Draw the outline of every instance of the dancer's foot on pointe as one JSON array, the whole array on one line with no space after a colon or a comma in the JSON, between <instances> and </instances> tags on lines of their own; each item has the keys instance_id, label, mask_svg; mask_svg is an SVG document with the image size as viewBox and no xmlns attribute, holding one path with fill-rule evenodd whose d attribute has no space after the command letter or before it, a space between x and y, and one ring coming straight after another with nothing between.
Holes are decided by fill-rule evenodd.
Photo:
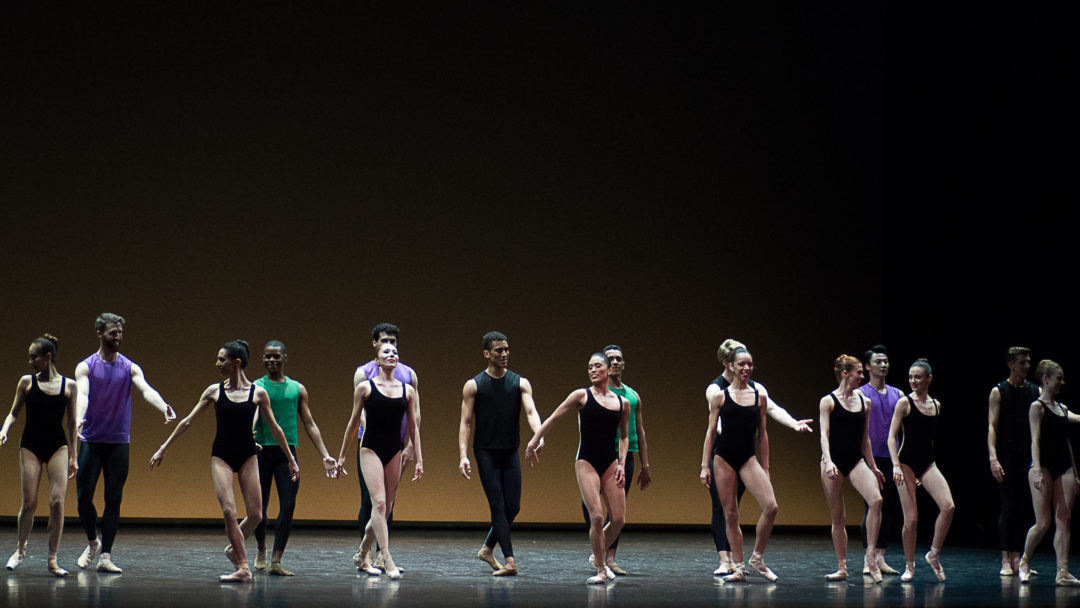
<instances>
[{"instance_id":1,"label":"dancer's foot on pointe","mask_svg":"<svg viewBox=\"0 0 1080 608\"><path fill-rule=\"evenodd\" d=\"M256 556L253 565L255 570L264 570L267 566L267 552L265 547L257 549Z\"/></svg>"},{"instance_id":2,"label":"dancer's foot on pointe","mask_svg":"<svg viewBox=\"0 0 1080 608\"><path fill-rule=\"evenodd\" d=\"M1030 568L1030 564L1023 559L1019 562L1018 571L1018 576L1021 583L1029 583L1032 572Z\"/></svg>"},{"instance_id":3,"label":"dancer's foot on pointe","mask_svg":"<svg viewBox=\"0 0 1080 608\"><path fill-rule=\"evenodd\" d=\"M587 579L587 584L603 584L610 580L614 580L615 576L613 572L605 566L602 570L598 570L596 575L592 576ZM591 555L589 559L593 559Z\"/></svg>"},{"instance_id":4,"label":"dancer's foot on pointe","mask_svg":"<svg viewBox=\"0 0 1080 608\"><path fill-rule=\"evenodd\" d=\"M22 563L26 555L26 547L18 548L11 556L7 562L6 567L7 571L12 571Z\"/></svg>"},{"instance_id":5,"label":"dancer's foot on pointe","mask_svg":"<svg viewBox=\"0 0 1080 608\"><path fill-rule=\"evenodd\" d=\"M503 565L498 562L494 555L493 548L490 548L485 545L477 552L477 558L482 561L488 564L493 570L497 571L503 568Z\"/></svg>"},{"instance_id":6,"label":"dancer's foot on pointe","mask_svg":"<svg viewBox=\"0 0 1080 608\"><path fill-rule=\"evenodd\" d=\"M838 570L832 573L825 575L825 579L830 582L845 581L848 575L846 565L841 565Z\"/></svg>"},{"instance_id":7,"label":"dancer's foot on pointe","mask_svg":"<svg viewBox=\"0 0 1080 608\"><path fill-rule=\"evenodd\" d=\"M69 574L68 571L59 566L55 555L48 558L47 565L47 571L54 576L60 578L65 577Z\"/></svg>"},{"instance_id":8,"label":"dancer's foot on pointe","mask_svg":"<svg viewBox=\"0 0 1080 608\"><path fill-rule=\"evenodd\" d=\"M234 573L227 575L223 575L219 577L219 581L223 583L244 583L252 581L252 574L247 564L243 564Z\"/></svg>"},{"instance_id":9,"label":"dancer's foot on pointe","mask_svg":"<svg viewBox=\"0 0 1080 608\"><path fill-rule=\"evenodd\" d=\"M900 577L901 582L909 582L913 580L915 568L915 562L908 562L903 573Z\"/></svg>"},{"instance_id":10,"label":"dancer's foot on pointe","mask_svg":"<svg viewBox=\"0 0 1080 608\"><path fill-rule=\"evenodd\" d=\"M746 573L744 565L740 562L735 564L731 575L724 576L722 580L726 583L742 582L746 582Z\"/></svg>"},{"instance_id":11,"label":"dancer's foot on pointe","mask_svg":"<svg viewBox=\"0 0 1080 608\"><path fill-rule=\"evenodd\" d=\"M769 568L764 563L762 555L756 551L754 551L748 561L748 565L756 572L758 573L769 582L774 582L778 580L778 576Z\"/></svg>"},{"instance_id":12,"label":"dancer's foot on pointe","mask_svg":"<svg viewBox=\"0 0 1080 608\"><path fill-rule=\"evenodd\" d=\"M294 573L284 568L280 562L272 562L270 566L268 571L270 575L281 576L294 576Z\"/></svg>"},{"instance_id":13,"label":"dancer's foot on pointe","mask_svg":"<svg viewBox=\"0 0 1080 608\"><path fill-rule=\"evenodd\" d=\"M724 561L722 560L718 568L713 572L714 576L720 576L730 574L734 571L733 568L733 564L729 561Z\"/></svg>"},{"instance_id":14,"label":"dancer's foot on pointe","mask_svg":"<svg viewBox=\"0 0 1080 608\"><path fill-rule=\"evenodd\" d=\"M939 582L942 582L946 580L946 576L940 562L938 549L932 547L924 556L925 560L932 569Z\"/></svg>"},{"instance_id":15,"label":"dancer's foot on pointe","mask_svg":"<svg viewBox=\"0 0 1080 608\"><path fill-rule=\"evenodd\" d=\"M497 577L510 576L515 576L519 573L513 558L507 558L506 562L500 569L493 571L493 576Z\"/></svg>"},{"instance_id":16,"label":"dancer's foot on pointe","mask_svg":"<svg viewBox=\"0 0 1080 608\"><path fill-rule=\"evenodd\" d=\"M101 543L100 538L89 543L77 560L77 565L82 569L87 569L92 565L101 547Z\"/></svg>"},{"instance_id":17,"label":"dancer's foot on pointe","mask_svg":"<svg viewBox=\"0 0 1080 608\"><path fill-rule=\"evenodd\" d=\"M373 567L370 555L370 548L366 548L361 545L357 550L357 551L353 558L354 563L358 571L363 572L371 576L377 576L381 574L380 570Z\"/></svg>"},{"instance_id":18,"label":"dancer's foot on pointe","mask_svg":"<svg viewBox=\"0 0 1080 608\"><path fill-rule=\"evenodd\" d=\"M1067 566L1058 569L1057 575L1054 583L1059 586L1080 586L1080 579L1078 579L1069 573Z\"/></svg>"},{"instance_id":19,"label":"dancer's foot on pointe","mask_svg":"<svg viewBox=\"0 0 1080 608\"><path fill-rule=\"evenodd\" d=\"M387 550L384 548L379 551L379 560L383 566L383 570L391 580L398 580L401 578L403 570L397 567L394 562L392 557Z\"/></svg>"},{"instance_id":20,"label":"dancer's foot on pointe","mask_svg":"<svg viewBox=\"0 0 1080 608\"><path fill-rule=\"evenodd\" d=\"M111 559L111 555L108 553L102 553L98 561L97 570L99 573L122 574L122 569L115 564Z\"/></svg>"},{"instance_id":21,"label":"dancer's foot on pointe","mask_svg":"<svg viewBox=\"0 0 1080 608\"><path fill-rule=\"evenodd\" d=\"M882 583L882 574L878 567L876 560L868 548L867 553L868 557L866 561L869 569L869 575L874 583Z\"/></svg>"},{"instance_id":22,"label":"dancer's foot on pointe","mask_svg":"<svg viewBox=\"0 0 1080 608\"><path fill-rule=\"evenodd\" d=\"M876 561L879 571L884 575L897 575L901 573L889 565L885 561L885 551L882 549L877 549Z\"/></svg>"}]
</instances>

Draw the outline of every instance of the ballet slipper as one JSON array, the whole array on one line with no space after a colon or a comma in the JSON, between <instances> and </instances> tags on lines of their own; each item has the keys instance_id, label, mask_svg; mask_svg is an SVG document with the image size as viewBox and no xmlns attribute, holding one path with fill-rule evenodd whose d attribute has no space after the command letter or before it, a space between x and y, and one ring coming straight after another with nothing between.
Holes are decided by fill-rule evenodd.
<instances>
[{"instance_id":1,"label":"ballet slipper","mask_svg":"<svg viewBox=\"0 0 1080 608\"><path fill-rule=\"evenodd\" d=\"M88 544L77 560L77 565L82 569L86 569L91 566L101 546L101 540L99 538Z\"/></svg>"},{"instance_id":2,"label":"ballet slipper","mask_svg":"<svg viewBox=\"0 0 1080 608\"><path fill-rule=\"evenodd\" d=\"M111 559L110 553L102 553L98 561L97 570L99 573L122 574L122 569L115 564Z\"/></svg>"},{"instance_id":3,"label":"ballet slipper","mask_svg":"<svg viewBox=\"0 0 1080 608\"><path fill-rule=\"evenodd\" d=\"M284 568L280 562L272 562L270 566L268 571L270 575L281 576L294 576L294 573Z\"/></svg>"},{"instance_id":4,"label":"ballet slipper","mask_svg":"<svg viewBox=\"0 0 1080 608\"><path fill-rule=\"evenodd\" d=\"M713 572L714 576L720 576L730 574L733 572L733 568L731 562L721 562L718 568Z\"/></svg>"},{"instance_id":5,"label":"ballet slipper","mask_svg":"<svg viewBox=\"0 0 1080 608\"><path fill-rule=\"evenodd\" d=\"M778 580L778 576L769 568L764 564L763 557L760 553L754 551L748 562L749 566L769 582L775 582Z\"/></svg>"},{"instance_id":6,"label":"ballet slipper","mask_svg":"<svg viewBox=\"0 0 1080 608\"><path fill-rule=\"evenodd\" d=\"M926 553L924 557L925 560L932 569L939 582L942 582L946 580L946 576L940 562L938 549L931 548L931 550Z\"/></svg>"},{"instance_id":7,"label":"ballet slipper","mask_svg":"<svg viewBox=\"0 0 1080 608\"><path fill-rule=\"evenodd\" d=\"M886 563L884 558L885 553L883 549L878 549L876 557L876 561L879 571L884 575L897 575L901 573Z\"/></svg>"},{"instance_id":8,"label":"ballet slipper","mask_svg":"<svg viewBox=\"0 0 1080 608\"><path fill-rule=\"evenodd\" d=\"M47 560L47 569L49 573L56 577L60 578L65 577L69 574L68 571L59 566L54 555Z\"/></svg>"},{"instance_id":9,"label":"ballet slipper","mask_svg":"<svg viewBox=\"0 0 1080 608\"><path fill-rule=\"evenodd\" d=\"M1059 586L1080 586L1080 579L1075 578L1074 576L1070 574L1066 566L1058 569L1057 575L1054 583Z\"/></svg>"},{"instance_id":10,"label":"ballet slipper","mask_svg":"<svg viewBox=\"0 0 1080 608\"><path fill-rule=\"evenodd\" d=\"M1030 568L1030 564L1022 559L1019 564L1018 569L1018 577L1021 583L1025 584L1030 582L1030 578L1032 573Z\"/></svg>"},{"instance_id":11,"label":"ballet slipper","mask_svg":"<svg viewBox=\"0 0 1080 608\"><path fill-rule=\"evenodd\" d=\"M497 577L510 576L516 576L518 573L516 566L506 565L493 572L493 576Z\"/></svg>"},{"instance_id":12,"label":"ballet slipper","mask_svg":"<svg viewBox=\"0 0 1080 608\"><path fill-rule=\"evenodd\" d=\"M253 565L255 570L261 570L266 569L267 565L267 552L265 548L257 549L256 556Z\"/></svg>"},{"instance_id":13,"label":"ballet slipper","mask_svg":"<svg viewBox=\"0 0 1080 608\"><path fill-rule=\"evenodd\" d=\"M838 570L832 573L825 575L825 579L830 582L845 581L848 575L846 566L841 566Z\"/></svg>"},{"instance_id":14,"label":"ballet slipper","mask_svg":"<svg viewBox=\"0 0 1080 608\"><path fill-rule=\"evenodd\" d=\"M395 581L399 580L402 576L402 569L394 567L385 571L390 580Z\"/></svg>"},{"instance_id":15,"label":"ballet slipper","mask_svg":"<svg viewBox=\"0 0 1080 608\"><path fill-rule=\"evenodd\" d=\"M478 551L477 556L478 559L488 564L493 570L497 571L503 569L503 565L498 562L494 555L493 550L485 545Z\"/></svg>"},{"instance_id":16,"label":"ballet slipper","mask_svg":"<svg viewBox=\"0 0 1080 608\"><path fill-rule=\"evenodd\" d=\"M18 548L11 556L7 562L6 567L7 571L14 571L23 561L26 555L26 549L25 548Z\"/></svg>"},{"instance_id":17,"label":"ballet slipper","mask_svg":"<svg viewBox=\"0 0 1080 608\"><path fill-rule=\"evenodd\" d=\"M733 569L733 573L723 577L722 580L726 583L741 582L746 582L746 572L742 563L740 561Z\"/></svg>"},{"instance_id":18,"label":"ballet slipper","mask_svg":"<svg viewBox=\"0 0 1080 608\"><path fill-rule=\"evenodd\" d=\"M903 582L909 582L913 580L915 568L915 562L908 562L902 575L901 573L900 580Z\"/></svg>"},{"instance_id":19,"label":"ballet slipper","mask_svg":"<svg viewBox=\"0 0 1080 608\"><path fill-rule=\"evenodd\" d=\"M999 574L1001 576L1012 576L1016 575L1015 570L1010 562L1003 562Z\"/></svg>"},{"instance_id":20,"label":"ballet slipper","mask_svg":"<svg viewBox=\"0 0 1080 608\"><path fill-rule=\"evenodd\" d=\"M620 576L625 576L628 574L626 570L622 568L612 559L607 561L606 565L615 575Z\"/></svg>"},{"instance_id":21,"label":"ballet slipper","mask_svg":"<svg viewBox=\"0 0 1080 608\"><path fill-rule=\"evenodd\" d=\"M227 575L223 575L219 577L219 582L226 583L244 583L252 581L252 575L250 570L246 564L242 564L234 573Z\"/></svg>"}]
</instances>

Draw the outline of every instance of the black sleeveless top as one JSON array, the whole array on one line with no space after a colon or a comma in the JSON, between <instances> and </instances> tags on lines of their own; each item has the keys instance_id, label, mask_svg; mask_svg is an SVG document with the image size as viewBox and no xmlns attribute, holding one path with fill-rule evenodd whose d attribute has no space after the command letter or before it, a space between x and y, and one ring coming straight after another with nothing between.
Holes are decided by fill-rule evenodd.
<instances>
[{"instance_id":1,"label":"black sleeveless top","mask_svg":"<svg viewBox=\"0 0 1080 608\"><path fill-rule=\"evenodd\" d=\"M68 402L65 396L66 378L62 376L60 392L56 395L46 394L39 386L36 374L31 374L32 384L26 395L26 420L20 446L34 451L40 446L51 448L50 454L60 447L67 444L67 437L64 430L64 416Z\"/></svg>"},{"instance_id":2,"label":"black sleeveless top","mask_svg":"<svg viewBox=\"0 0 1080 608\"><path fill-rule=\"evenodd\" d=\"M1068 411L1064 404L1059 404L1064 414L1062 417L1054 413L1043 400L1038 400L1044 410L1041 425L1039 448L1041 466L1047 469L1052 478L1056 479L1066 472L1072 469L1073 465L1069 444Z\"/></svg>"},{"instance_id":3,"label":"black sleeveless top","mask_svg":"<svg viewBox=\"0 0 1080 608\"><path fill-rule=\"evenodd\" d=\"M502 378L493 378L484 370L474 377L477 389L474 404L474 449L518 449L520 441L520 423L521 401L520 376L514 372L507 370Z\"/></svg>"},{"instance_id":4,"label":"black sleeveless top","mask_svg":"<svg viewBox=\"0 0 1080 608\"><path fill-rule=\"evenodd\" d=\"M1006 452L1030 463L1030 450L1031 440L1029 418L1030 405L1039 397L1039 389L1034 383L1025 380L1023 387L1019 388L1013 386L1006 380L996 385L1001 397L997 430L997 441L996 450Z\"/></svg>"}]
</instances>

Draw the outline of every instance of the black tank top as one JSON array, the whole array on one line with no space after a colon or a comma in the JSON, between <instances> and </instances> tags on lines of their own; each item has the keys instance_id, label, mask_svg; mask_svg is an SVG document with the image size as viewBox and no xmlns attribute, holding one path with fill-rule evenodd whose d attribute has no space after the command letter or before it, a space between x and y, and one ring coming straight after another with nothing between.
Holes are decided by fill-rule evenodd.
<instances>
[{"instance_id":1,"label":"black tank top","mask_svg":"<svg viewBox=\"0 0 1080 608\"><path fill-rule=\"evenodd\" d=\"M840 454L857 457L862 455L862 435L865 428L867 411L860 391L854 391L860 398L861 411L857 412L852 412L843 407L834 394L829 393L834 401L834 407L830 413L829 424L829 440L830 452L835 462Z\"/></svg>"},{"instance_id":2,"label":"black tank top","mask_svg":"<svg viewBox=\"0 0 1080 608\"><path fill-rule=\"evenodd\" d=\"M1044 409L1040 435L1040 464L1050 472L1055 479L1072 467L1072 458L1069 447L1069 434L1068 409L1062 404L1058 403L1064 415L1060 416L1051 410L1045 402L1038 400Z\"/></svg>"},{"instance_id":3,"label":"black tank top","mask_svg":"<svg viewBox=\"0 0 1080 608\"><path fill-rule=\"evenodd\" d=\"M1007 380L1000 382L997 386L1001 397L997 430L997 450L1006 450L1015 453L1023 459L1030 461L1030 448L1031 440L1029 420L1030 405L1039 397L1039 389L1034 383L1025 380L1023 387L1018 388L1013 386Z\"/></svg>"},{"instance_id":4,"label":"black tank top","mask_svg":"<svg viewBox=\"0 0 1080 608\"><path fill-rule=\"evenodd\" d=\"M617 454L617 436L622 415L623 399L619 397L620 408L616 410L611 410L599 404L590 388L586 388L587 396L586 404L579 411L579 430L580 434L579 453L579 459L584 458L581 452L604 451L610 451Z\"/></svg>"},{"instance_id":5,"label":"black tank top","mask_svg":"<svg viewBox=\"0 0 1080 608\"><path fill-rule=\"evenodd\" d=\"M23 433L23 441L33 440L63 438L63 444L67 445L67 439L64 430L64 415L68 401L65 396L66 378L62 376L60 392L56 395L46 394L39 386L36 374L31 374L32 384L26 395L26 420Z\"/></svg>"},{"instance_id":6,"label":"black tank top","mask_svg":"<svg viewBox=\"0 0 1080 608\"><path fill-rule=\"evenodd\" d=\"M927 454L933 456L933 445L938 424L938 403L936 399L931 399L935 409L935 415L931 416L922 413L918 408L913 394L908 394L907 396L910 406L910 414L902 421L903 437L901 444L900 456L905 456L904 451L909 450L920 455ZM916 471L917 475L921 472Z\"/></svg>"},{"instance_id":7,"label":"black tank top","mask_svg":"<svg viewBox=\"0 0 1080 608\"><path fill-rule=\"evenodd\" d=\"M253 431L254 416L258 408L253 399L256 385L252 382L247 400L239 403L231 401L227 396L223 381L219 386L219 394L215 404L216 424L216 432L215 443L224 442L239 442L245 445L250 441L253 450L255 445Z\"/></svg>"},{"instance_id":8,"label":"black tank top","mask_svg":"<svg viewBox=\"0 0 1080 608\"><path fill-rule=\"evenodd\" d=\"M521 402L520 375L508 370L502 378L493 378L484 370L474 377L477 389L474 405L474 449L518 449L520 440L520 422Z\"/></svg>"},{"instance_id":9,"label":"black tank top","mask_svg":"<svg viewBox=\"0 0 1080 608\"><path fill-rule=\"evenodd\" d=\"M752 387L754 397L754 406L744 406L735 402L730 393L728 388L724 388L725 401L719 413L722 431L716 440L716 451L722 453L754 455L755 451L754 446L756 432L760 424L760 417L761 411L758 406L758 391Z\"/></svg>"},{"instance_id":10,"label":"black tank top","mask_svg":"<svg viewBox=\"0 0 1080 608\"><path fill-rule=\"evenodd\" d=\"M400 448L401 443L400 436L402 420L406 413L407 405L407 389L403 383L401 387L403 393L398 397L390 397L382 393L375 384L374 379L370 379L371 390L364 406L366 418L363 446L367 446L373 442L381 441L383 437L393 436Z\"/></svg>"}]
</instances>

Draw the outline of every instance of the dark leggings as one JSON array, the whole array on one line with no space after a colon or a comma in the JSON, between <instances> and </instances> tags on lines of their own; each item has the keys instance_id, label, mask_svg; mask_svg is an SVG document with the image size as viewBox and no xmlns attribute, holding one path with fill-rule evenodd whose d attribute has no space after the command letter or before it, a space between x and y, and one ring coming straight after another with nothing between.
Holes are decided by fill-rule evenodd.
<instances>
[{"instance_id":1,"label":"dark leggings","mask_svg":"<svg viewBox=\"0 0 1080 608\"><path fill-rule=\"evenodd\" d=\"M1003 451L999 451L999 458L1005 473L1003 482L998 485L1001 509L998 521L998 529L1000 550L1011 552L1022 552L1028 528L1034 523L1035 519L1028 478L1031 456L1018 458Z\"/></svg>"},{"instance_id":2,"label":"dark leggings","mask_svg":"<svg viewBox=\"0 0 1080 608\"><path fill-rule=\"evenodd\" d=\"M259 547L265 549L267 522L267 509L269 504L271 484L276 482L279 505L279 512L274 529L275 533L274 552L284 551L291 531L299 486L299 480L291 481L288 460L278 445L264 446L258 455L259 474L262 496L262 518L254 533ZM296 455L295 446L288 446L295 459Z\"/></svg>"},{"instance_id":3,"label":"dark leggings","mask_svg":"<svg viewBox=\"0 0 1080 608\"><path fill-rule=\"evenodd\" d=\"M129 467L129 443L116 443L118 444L83 442L80 447L78 457L79 468L76 480L78 513L89 542L98 539L97 518L98 514L93 502L98 480L103 474L105 483L104 496L104 507L101 524L101 553L110 553L119 525L119 513L123 490Z\"/></svg>"},{"instance_id":4,"label":"dark leggings","mask_svg":"<svg viewBox=\"0 0 1080 608\"><path fill-rule=\"evenodd\" d=\"M722 503L718 495L714 465L714 458L709 458L709 469L712 482L709 487L712 504L712 511L711 528L717 552L730 552L731 550L728 540L726 522ZM737 493L737 503L741 501L746 489L740 475L736 471Z\"/></svg>"},{"instance_id":5,"label":"dark leggings","mask_svg":"<svg viewBox=\"0 0 1080 608\"><path fill-rule=\"evenodd\" d=\"M624 472L624 493L628 496L633 478L635 467L634 463L633 452L628 452L625 463ZM582 510L586 526L586 532L589 532L591 528L591 523L588 511L584 502L582 500ZM610 546L610 550L616 550L618 545L619 537L617 537ZM605 519L605 526L610 520L610 512Z\"/></svg>"},{"instance_id":6,"label":"dark leggings","mask_svg":"<svg viewBox=\"0 0 1080 608\"><path fill-rule=\"evenodd\" d=\"M877 467L885 476L886 482L881 490L882 500L881 518L878 538L876 546L877 549L886 549L891 532L894 528L894 523L902 524L902 508L900 504L898 490L893 479L893 469L890 457L881 457L875 456L874 460ZM866 522L869 506L864 501L864 513L860 526L861 540L863 548L867 548L867 537Z\"/></svg>"},{"instance_id":7,"label":"dark leggings","mask_svg":"<svg viewBox=\"0 0 1080 608\"><path fill-rule=\"evenodd\" d=\"M510 537L510 526L520 509L520 504L522 485L520 464L518 450L514 448L489 450L483 449L474 450L478 474L489 504L492 524L485 541L485 546L491 549L498 543L505 558L512 558L514 554Z\"/></svg>"},{"instance_id":8,"label":"dark leggings","mask_svg":"<svg viewBox=\"0 0 1080 608\"><path fill-rule=\"evenodd\" d=\"M360 446L358 442L356 457L357 474L361 490L361 506L358 515L358 524L362 534L366 531L366 527L370 519L373 508L371 497L363 476L360 464ZM386 519L388 535L393 519L393 504L387 504L388 511Z\"/></svg>"}]
</instances>

